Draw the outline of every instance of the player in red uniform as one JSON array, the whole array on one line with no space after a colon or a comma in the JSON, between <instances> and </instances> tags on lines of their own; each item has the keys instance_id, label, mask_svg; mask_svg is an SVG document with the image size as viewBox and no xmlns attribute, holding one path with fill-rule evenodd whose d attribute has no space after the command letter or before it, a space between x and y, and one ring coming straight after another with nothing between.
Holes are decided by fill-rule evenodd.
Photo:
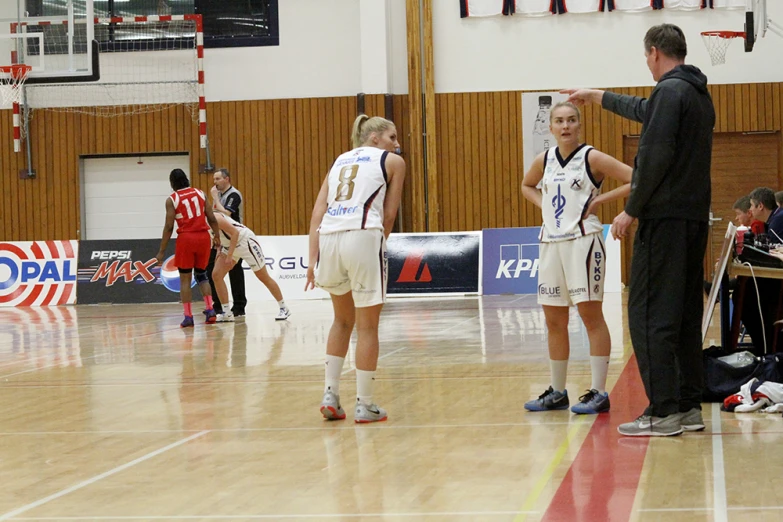
<instances>
[{"instance_id":1,"label":"player in red uniform","mask_svg":"<svg viewBox=\"0 0 783 522\"><path fill-rule=\"evenodd\" d=\"M216 314L213 309L211 291L206 271L212 243L220 249L218 224L211 207L205 204L205 195L201 190L191 187L187 176L182 169L173 169L170 174L170 185L175 192L166 199L166 220L163 231L160 249L156 257L158 263L162 264L166 248L174 229L175 220L178 228L178 236L175 249L175 263L180 273L180 291L185 317L180 326L184 328L194 326L191 304L192 297L191 284L192 271L204 298L206 323L211 324L216 322ZM212 230L212 238L210 239L210 226Z\"/></svg>"}]
</instances>

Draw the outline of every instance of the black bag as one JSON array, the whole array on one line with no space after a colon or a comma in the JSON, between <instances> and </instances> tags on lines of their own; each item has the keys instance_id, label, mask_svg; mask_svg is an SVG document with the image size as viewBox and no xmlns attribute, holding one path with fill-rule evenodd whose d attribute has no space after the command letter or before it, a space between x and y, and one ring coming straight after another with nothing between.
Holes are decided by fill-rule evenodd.
<instances>
[{"instance_id":1,"label":"black bag","mask_svg":"<svg viewBox=\"0 0 783 522\"><path fill-rule=\"evenodd\" d=\"M703 402L722 402L727 397L739 392L741 387L751 379L756 378L762 381L783 382L783 373L780 361L782 354L771 354L761 357L756 357L754 363L738 369L718 359L731 354L719 347L712 346L703 351L704 377L705 382L703 397Z\"/></svg>"}]
</instances>

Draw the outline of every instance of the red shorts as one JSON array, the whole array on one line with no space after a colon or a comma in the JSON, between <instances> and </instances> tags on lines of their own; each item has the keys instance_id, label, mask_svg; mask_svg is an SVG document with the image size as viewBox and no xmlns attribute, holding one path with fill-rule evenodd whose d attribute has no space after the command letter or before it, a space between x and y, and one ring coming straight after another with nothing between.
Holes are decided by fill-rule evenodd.
<instances>
[{"instance_id":1,"label":"red shorts","mask_svg":"<svg viewBox=\"0 0 783 522\"><path fill-rule=\"evenodd\" d=\"M179 235L176 240L174 265L181 269L194 269L205 270L209 262L211 247L211 235L207 232L196 232Z\"/></svg>"}]
</instances>

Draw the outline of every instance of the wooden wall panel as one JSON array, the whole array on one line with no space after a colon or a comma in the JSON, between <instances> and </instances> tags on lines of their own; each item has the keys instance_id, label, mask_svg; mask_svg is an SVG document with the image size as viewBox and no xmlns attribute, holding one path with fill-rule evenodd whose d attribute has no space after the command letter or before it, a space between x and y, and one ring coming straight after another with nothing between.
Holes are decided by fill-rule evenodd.
<instances>
[{"instance_id":1,"label":"wooden wall panel","mask_svg":"<svg viewBox=\"0 0 783 522\"><path fill-rule=\"evenodd\" d=\"M348 149L351 124L356 115L356 97L348 97L208 103L207 108L212 164L230 169L237 187L246 195L246 223L261 235L306 234L313 203L326 174L336 156ZM80 226L80 155L139 154L153 152L190 152L193 184L207 191L212 185L212 174L198 172L206 157L199 147L198 126L184 106L165 110L110 119L45 111L34 111L31 127L33 165L37 173L36 179L20 180L17 173L26 166L26 153L13 153L11 110L0 111L0 183L6 202L0 210L0 241L77 239ZM523 174L521 91L470 93L443 93L435 96L437 183L437 228L443 231L478 230L485 228L541 225L540 210L524 201L519 188ZM782 82L753 85L716 85L710 87L716 107L716 133L776 132L778 151L783 150ZM408 95L393 96L393 114L408 171L401 209L400 231L424 231L424 221L414 225L414 209L422 210L424 194L414 190L414 185L423 184L423 174L410 157L412 141L421 137L413 136ZM583 135L588 143L613 156L623 158L625 137L639 135L642 126L593 106L583 109ZM384 95L366 95L364 108L369 115L385 116ZM623 207L624 202L613 202L599 210L599 217L608 224ZM648 97L652 87L615 89L621 93ZM783 187L779 174L776 189ZM617 185L609 179L608 190ZM724 175L715 184L726 183ZM779 152L779 173L783 168Z\"/></svg>"}]
</instances>

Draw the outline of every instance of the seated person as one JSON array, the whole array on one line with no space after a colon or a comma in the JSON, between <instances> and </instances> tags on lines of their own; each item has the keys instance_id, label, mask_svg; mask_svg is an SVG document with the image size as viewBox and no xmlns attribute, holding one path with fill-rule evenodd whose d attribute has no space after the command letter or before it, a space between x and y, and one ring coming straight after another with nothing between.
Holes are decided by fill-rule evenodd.
<instances>
[{"instance_id":1,"label":"seated person","mask_svg":"<svg viewBox=\"0 0 783 522\"><path fill-rule=\"evenodd\" d=\"M776 203L779 208L783 206L783 191L777 191L779 192L775 192L775 197Z\"/></svg>"},{"instance_id":2,"label":"seated person","mask_svg":"<svg viewBox=\"0 0 783 522\"><path fill-rule=\"evenodd\" d=\"M776 317L781 289L781 280L766 278L756 278L755 282L751 279L746 280L741 317L742 321L753 342L753 351L757 356L771 351L774 334L774 322L779 318ZM777 206L775 199L775 193L769 188L760 187L750 192L750 212L755 220L763 222L771 244L783 243L783 213ZM737 293L733 297L736 306Z\"/></svg>"}]
</instances>

